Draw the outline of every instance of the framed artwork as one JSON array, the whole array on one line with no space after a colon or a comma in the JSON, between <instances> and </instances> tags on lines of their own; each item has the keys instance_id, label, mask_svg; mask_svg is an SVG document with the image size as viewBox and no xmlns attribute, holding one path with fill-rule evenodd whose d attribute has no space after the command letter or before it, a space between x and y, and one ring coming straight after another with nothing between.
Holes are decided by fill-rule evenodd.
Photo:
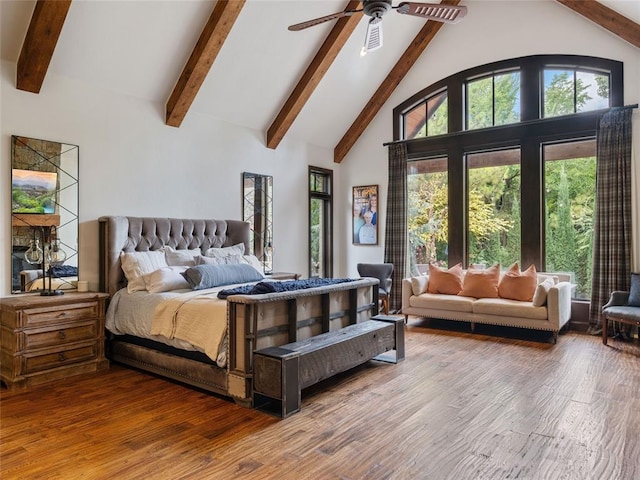
<instances>
[{"instance_id":1,"label":"framed artwork","mask_svg":"<svg viewBox=\"0 0 640 480\"><path fill-rule=\"evenodd\" d=\"M377 214L379 210L378 195L378 185L368 185L366 186L355 186L352 190L353 218L352 243L360 245L378 245L378 218Z\"/></svg>"}]
</instances>

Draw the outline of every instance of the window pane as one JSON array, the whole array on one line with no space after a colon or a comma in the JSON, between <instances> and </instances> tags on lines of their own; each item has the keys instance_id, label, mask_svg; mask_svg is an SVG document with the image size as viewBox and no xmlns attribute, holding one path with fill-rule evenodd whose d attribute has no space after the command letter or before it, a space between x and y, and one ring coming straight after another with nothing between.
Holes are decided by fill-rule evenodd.
<instances>
[{"instance_id":1,"label":"window pane","mask_svg":"<svg viewBox=\"0 0 640 480\"><path fill-rule=\"evenodd\" d=\"M520 261L521 253L521 225L520 200L521 182L520 149L511 149L491 152L472 154L467 155L468 173L468 264L480 264L488 267L498 262L504 267L511 265L514 261Z\"/></svg>"},{"instance_id":2,"label":"window pane","mask_svg":"<svg viewBox=\"0 0 640 480\"><path fill-rule=\"evenodd\" d=\"M410 268L412 273L425 272L428 268L428 263L435 262L441 265L446 265L448 260L447 244L448 230L448 191L447 158L441 158L409 162L408 167L407 189L408 193L408 225Z\"/></svg>"},{"instance_id":3,"label":"window pane","mask_svg":"<svg viewBox=\"0 0 640 480\"><path fill-rule=\"evenodd\" d=\"M312 198L310 206L311 210L310 238L311 252L311 257L310 261L311 267L310 277L325 277L324 266L325 262L323 257L324 247L323 243L325 236L324 227L325 223L324 214L324 202L322 199Z\"/></svg>"},{"instance_id":4,"label":"window pane","mask_svg":"<svg viewBox=\"0 0 640 480\"><path fill-rule=\"evenodd\" d=\"M551 117L575 113L575 100L574 95L575 91L574 84L574 74L573 70L544 69L544 108L543 117Z\"/></svg>"},{"instance_id":5,"label":"window pane","mask_svg":"<svg viewBox=\"0 0 640 480\"><path fill-rule=\"evenodd\" d=\"M404 129L405 139L420 138L426 136L426 107L425 103L422 103L411 110L404 115Z\"/></svg>"},{"instance_id":6,"label":"window pane","mask_svg":"<svg viewBox=\"0 0 640 480\"><path fill-rule=\"evenodd\" d=\"M494 125L502 125L519 122L520 120L520 72L513 72L505 74L497 75L494 78Z\"/></svg>"},{"instance_id":7,"label":"window pane","mask_svg":"<svg viewBox=\"0 0 640 480\"><path fill-rule=\"evenodd\" d=\"M467 117L467 128L472 129L485 128L493 125L493 77L487 77L482 79L471 81L467 83L467 106L468 110Z\"/></svg>"},{"instance_id":8,"label":"window pane","mask_svg":"<svg viewBox=\"0 0 640 480\"><path fill-rule=\"evenodd\" d=\"M446 91L430 98L427 102L427 115L428 119L427 128L427 136L431 136L440 135L448 133L448 112L447 93Z\"/></svg>"},{"instance_id":9,"label":"window pane","mask_svg":"<svg viewBox=\"0 0 640 480\"><path fill-rule=\"evenodd\" d=\"M582 72L578 71L576 74L576 88L579 93L577 100L577 112L603 109L609 107L609 76L605 75L588 72Z\"/></svg>"},{"instance_id":10,"label":"window pane","mask_svg":"<svg viewBox=\"0 0 640 480\"><path fill-rule=\"evenodd\" d=\"M545 228L546 254L545 263L547 271L572 272L572 281L577 285L575 295L579 298L589 299L591 290L592 262L593 218L595 199L595 179L596 173L595 140L543 146L545 184L546 194L545 199L546 223Z\"/></svg>"}]
</instances>

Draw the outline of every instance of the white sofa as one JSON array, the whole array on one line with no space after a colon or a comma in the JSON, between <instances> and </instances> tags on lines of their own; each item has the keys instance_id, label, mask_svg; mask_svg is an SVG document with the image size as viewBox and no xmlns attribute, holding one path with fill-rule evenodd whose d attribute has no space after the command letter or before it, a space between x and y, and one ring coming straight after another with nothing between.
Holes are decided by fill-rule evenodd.
<instances>
[{"instance_id":1,"label":"white sofa","mask_svg":"<svg viewBox=\"0 0 640 480\"><path fill-rule=\"evenodd\" d=\"M561 273L538 273L538 283L550 277L554 279L555 284L548 289L546 300L542 306L534 306L533 302L529 302L497 298L476 298L454 295L427 293L429 275L425 275L402 279L402 313L407 321L410 314L420 317L470 322L472 331L476 323L542 330L552 332L555 343L559 331L571 318L571 298L573 286L570 282L570 275Z\"/></svg>"}]
</instances>

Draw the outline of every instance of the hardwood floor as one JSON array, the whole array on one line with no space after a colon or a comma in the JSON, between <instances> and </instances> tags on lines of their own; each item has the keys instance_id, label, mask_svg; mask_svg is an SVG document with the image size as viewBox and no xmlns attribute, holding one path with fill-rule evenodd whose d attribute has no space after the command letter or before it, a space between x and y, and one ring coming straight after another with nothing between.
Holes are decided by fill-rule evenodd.
<instances>
[{"instance_id":1,"label":"hardwood floor","mask_svg":"<svg viewBox=\"0 0 640 480\"><path fill-rule=\"evenodd\" d=\"M304 391L302 411L284 420L235 405L229 401L115 365L110 370L18 392L1 391L0 476L4 479L218 479L457 479L603 479L640 479L640 345L613 340L605 347L600 338L572 332L560 336L557 345L525 339L531 334L518 331L511 338L465 333L456 324L445 330L417 321L406 327L407 360L397 365L372 362Z\"/></svg>"}]
</instances>

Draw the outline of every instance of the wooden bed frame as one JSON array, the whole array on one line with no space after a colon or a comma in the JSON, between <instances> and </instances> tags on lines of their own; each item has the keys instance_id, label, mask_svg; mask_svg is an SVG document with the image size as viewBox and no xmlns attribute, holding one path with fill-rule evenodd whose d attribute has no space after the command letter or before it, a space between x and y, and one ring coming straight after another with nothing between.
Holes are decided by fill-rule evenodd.
<instances>
[{"instance_id":1,"label":"wooden bed frame","mask_svg":"<svg viewBox=\"0 0 640 480\"><path fill-rule=\"evenodd\" d=\"M250 407L253 395L253 354L255 350L285 345L364 321L378 314L378 279L365 278L348 282L296 291L258 295L235 295L228 297L228 359L226 368L220 368L212 362L204 362L185 357L176 349L162 351L151 346L132 343L121 336L107 333L107 354L112 361L137 368L232 398L240 404ZM120 263L120 252L157 250L166 245L178 250L230 246L241 242L249 252L249 223L235 220L205 220L114 216L106 216L99 219L100 241L100 290L111 296L127 284Z\"/></svg>"}]
</instances>

